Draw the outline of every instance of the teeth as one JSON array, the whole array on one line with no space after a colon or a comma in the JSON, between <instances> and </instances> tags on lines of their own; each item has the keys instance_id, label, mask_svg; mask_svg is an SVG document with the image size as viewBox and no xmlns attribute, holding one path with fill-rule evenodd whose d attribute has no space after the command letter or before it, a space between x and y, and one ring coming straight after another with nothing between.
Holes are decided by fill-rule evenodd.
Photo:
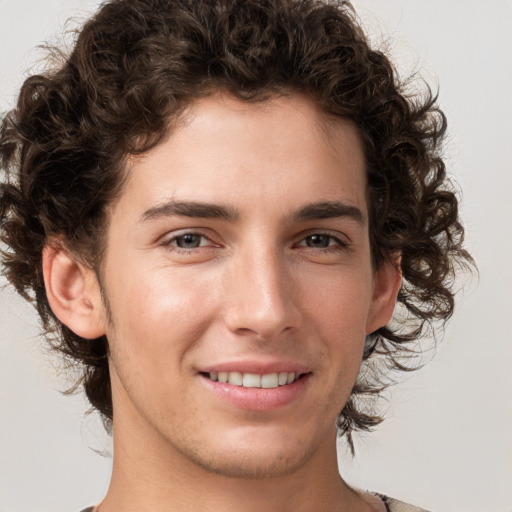
<instances>
[{"instance_id":1,"label":"teeth","mask_svg":"<svg viewBox=\"0 0 512 512\"><path fill-rule=\"evenodd\" d=\"M299 376L294 372L286 372L266 374L262 375L249 373L233 372L210 372L208 377L212 380L237 386L241 386L249 388L262 388L269 389L293 383Z\"/></svg>"},{"instance_id":2,"label":"teeth","mask_svg":"<svg viewBox=\"0 0 512 512\"><path fill-rule=\"evenodd\" d=\"M269 388L274 388L278 387L279 382L278 381L278 376L277 372L272 374L266 374L261 376L261 387L271 389Z\"/></svg>"},{"instance_id":3,"label":"teeth","mask_svg":"<svg viewBox=\"0 0 512 512\"><path fill-rule=\"evenodd\" d=\"M242 383L243 387L261 387L261 376L257 374L245 373L244 375L243 373Z\"/></svg>"},{"instance_id":4,"label":"teeth","mask_svg":"<svg viewBox=\"0 0 512 512\"><path fill-rule=\"evenodd\" d=\"M243 384L243 378L242 373L238 372L229 372L228 375L228 383L234 385L238 386L242 386Z\"/></svg>"}]
</instances>

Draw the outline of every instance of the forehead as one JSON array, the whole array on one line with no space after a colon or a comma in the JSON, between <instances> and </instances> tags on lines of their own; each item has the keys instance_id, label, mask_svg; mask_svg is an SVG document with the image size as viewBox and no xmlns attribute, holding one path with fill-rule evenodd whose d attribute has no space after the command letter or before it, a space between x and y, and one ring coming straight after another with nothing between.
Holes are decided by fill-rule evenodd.
<instances>
[{"instance_id":1,"label":"forehead","mask_svg":"<svg viewBox=\"0 0 512 512\"><path fill-rule=\"evenodd\" d=\"M165 141L141 157L131 158L128 163L126 186L120 200L122 207L127 197L132 208L146 208L168 199L190 200L230 204L243 211L250 206L253 210L268 204L280 204L282 209L313 201L344 201L365 210L366 190L365 162L361 139L357 129L351 122L343 118L334 119L326 115L311 99L301 95L280 96L259 102L247 102L219 94L198 100L188 106Z\"/></svg>"}]
</instances>

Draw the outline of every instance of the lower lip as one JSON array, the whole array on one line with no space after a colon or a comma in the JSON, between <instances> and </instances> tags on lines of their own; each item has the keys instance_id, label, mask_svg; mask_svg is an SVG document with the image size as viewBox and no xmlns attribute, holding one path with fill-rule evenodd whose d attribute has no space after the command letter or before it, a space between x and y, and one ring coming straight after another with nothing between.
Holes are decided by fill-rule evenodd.
<instances>
[{"instance_id":1,"label":"lower lip","mask_svg":"<svg viewBox=\"0 0 512 512\"><path fill-rule=\"evenodd\" d=\"M256 411L270 411L278 409L287 405L298 399L305 390L310 374L306 374L291 384L266 389L262 388L248 388L214 381L203 375L200 376L211 391L217 395L221 400L241 409Z\"/></svg>"}]
</instances>

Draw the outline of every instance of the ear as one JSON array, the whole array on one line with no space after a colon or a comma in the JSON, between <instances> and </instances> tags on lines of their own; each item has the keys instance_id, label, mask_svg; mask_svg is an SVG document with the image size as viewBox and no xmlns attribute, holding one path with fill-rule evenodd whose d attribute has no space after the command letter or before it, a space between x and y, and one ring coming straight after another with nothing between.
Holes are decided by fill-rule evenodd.
<instances>
[{"instance_id":1,"label":"ear","mask_svg":"<svg viewBox=\"0 0 512 512\"><path fill-rule=\"evenodd\" d=\"M49 244L44 248L42 258L42 266L46 293L51 309L58 319L76 334L87 339L97 338L105 334L104 323L104 311L99 284L94 271L81 265L61 243L54 242Z\"/></svg>"},{"instance_id":2,"label":"ear","mask_svg":"<svg viewBox=\"0 0 512 512\"><path fill-rule=\"evenodd\" d=\"M402 283L402 276L400 268L400 256L388 258L381 263L374 276L374 283L373 294L366 326L366 334L369 334L384 326L391 320L399 291Z\"/></svg>"}]
</instances>

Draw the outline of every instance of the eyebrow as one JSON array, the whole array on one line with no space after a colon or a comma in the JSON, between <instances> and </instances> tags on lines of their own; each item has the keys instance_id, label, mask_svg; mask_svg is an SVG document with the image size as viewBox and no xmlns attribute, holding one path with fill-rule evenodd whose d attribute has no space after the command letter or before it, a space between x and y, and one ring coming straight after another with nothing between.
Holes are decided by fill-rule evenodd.
<instances>
[{"instance_id":1,"label":"eyebrow","mask_svg":"<svg viewBox=\"0 0 512 512\"><path fill-rule=\"evenodd\" d=\"M190 201L180 201L170 200L150 208L142 214L140 221L144 223L150 221L172 216L178 216L194 218L200 218L221 219L232 222L239 220L241 215L238 209L227 206L209 203ZM360 209L354 206L343 203L339 201L326 201L308 204L300 208L292 215L292 219L299 221L337 218L348 217L353 219L363 226L366 224L365 217Z\"/></svg>"},{"instance_id":2,"label":"eyebrow","mask_svg":"<svg viewBox=\"0 0 512 512\"><path fill-rule=\"evenodd\" d=\"M367 225L365 217L360 209L354 206L338 201L326 201L306 205L295 212L294 217L295 220L311 220L347 217L351 218L363 226Z\"/></svg>"},{"instance_id":3,"label":"eyebrow","mask_svg":"<svg viewBox=\"0 0 512 512\"><path fill-rule=\"evenodd\" d=\"M208 203L187 201L178 201L170 200L155 206L145 211L142 215L140 221L146 222L171 216L179 216L195 218L216 218L234 222L240 218L240 212L233 208L226 206Z\"/></svg>"}]
</instances>

